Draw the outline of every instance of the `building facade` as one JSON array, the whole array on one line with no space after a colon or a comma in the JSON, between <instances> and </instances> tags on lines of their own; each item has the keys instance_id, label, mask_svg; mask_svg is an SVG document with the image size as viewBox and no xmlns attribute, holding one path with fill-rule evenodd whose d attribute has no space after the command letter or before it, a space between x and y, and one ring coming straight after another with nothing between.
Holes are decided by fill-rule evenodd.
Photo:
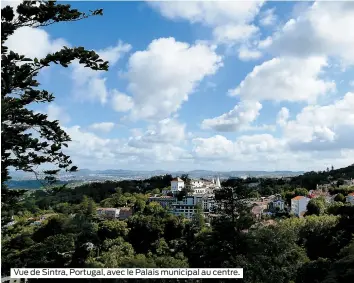
<instances>
[{"instance_id":1,"label":"building facade","mask_svg":"<svg viewBox=\"0 0 354 283\"><path fill-rule=\"evenodd\" d=\"M297 216L300 217L302 217L307 210L307 205L310 199L304 196L297 196L292 199L291 200L291 212Z\"/></svg>"},{"instance_id":2,"label":"building facade","mask_svg":"<svg viewBox=\"0 0 354 283\"><path fill-rule=\"evenodd\" d=\"M172 178L171 185L171 189L172 193L179 192L177 191L182 191L182 190L185 186L184 181L178 177L173 179Z\"/></svg>"}]
</instances>

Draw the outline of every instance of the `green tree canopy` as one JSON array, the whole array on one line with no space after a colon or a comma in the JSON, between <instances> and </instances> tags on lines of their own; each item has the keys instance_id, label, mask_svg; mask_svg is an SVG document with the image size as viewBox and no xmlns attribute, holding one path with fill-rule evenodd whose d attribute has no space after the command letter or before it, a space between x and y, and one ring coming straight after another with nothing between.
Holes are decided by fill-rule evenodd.
<instances>
[{"instance_id":1,"label":"green tree canopy","mask_svg":"<svg viewBox=\"0 0 354 283\"><path fill-rule=\"evenodd\" d=\"M51 183L55 181L55 175L61 170L74 171L78 168L73 166L69 156L63 152L63 148L67 147L70 138L60 126L58 120L50 121L46 114L36 113L31 109L32 105L39 103L50 103L54 101L54 95L46 90L41 89L37 78L39 71L53 64L57 64L66 68L75 60L93 70L108 70L108 62L104 62L94 51L87 50L83 47L63 47L60 51L48 54L43 58L28 58L7 48L6 41L13 35L15 31L23 27L39 28L61 22L70 22L80 20L91 16L102 15L102 10L91 11L87 14L71 8L69 4L58 4L54 1L24 1L17 6L16 11L11 6L2 7L1 40L1 51L2 57L1 72L1 135L2 139L1 154L2 158L1 169L2 203L8 204L13 196L13 192L9 193L5 186L5 182L10 179L9 170L11 168L37 174L37 167L46 164L51 164L56 169L43 171L46 175L45 180Z\"/></svg>"}]
</instances>

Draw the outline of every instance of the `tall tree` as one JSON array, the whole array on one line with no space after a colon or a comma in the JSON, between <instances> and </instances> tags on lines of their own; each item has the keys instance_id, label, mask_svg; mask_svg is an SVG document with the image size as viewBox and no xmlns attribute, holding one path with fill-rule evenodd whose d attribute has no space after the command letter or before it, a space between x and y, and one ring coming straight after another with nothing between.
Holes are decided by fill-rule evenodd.
<instances>
[{"instance_id":1,"label":"tall tree","mask_svg":"<svg viewBox=\"0 0 354 283\"><path fill-rule=\"evenodd\" d=\"M50 121L46 114L36 113L29 108L36 103L51 103L55 98L53 94L39 88L40 84L37 80L39 71L53 64L59 64L64 67L68 67L74 60L93 70L108 70L108 62L103 62L95 52L87 50L83 47L77 47L69 48L64 46L62 50L48 54L43 58L28 58L9 49L6 45L6 41L17 30L23 27L40 28L60 22L68 22L77 21L91 16L102 15L102 9L93 11L87 14L71 8L68 4L58 4L54 1L25 1L17 6L16 11L11 6L2 7L1 40L1 52L2 56L1 77L1 136L2 140L1 153L2 157L1 168L2 203L8 203L13 195L5 187L5 182L10 179L9 169L21 170L37 174L38 166L45 164L52 164L57 169L44 171L46 181L50 183L55 181L55 175L61 170L74 171L78 168L73 166L69 156L62 151L63 147L67 147L70 138L60 126L58 120Z\"/></svg>"},{"instance_id":2,"label":"tall tree","mask_svg":"<svg viewBox=\"0 0 354 283\"><path fill-rule=\"evenodd\" d=\"M250 228L254 222L254 218L251 213L251 205L247 202L246 197L248 197L248 190L240 183L234 187L224 187L216 192L215 195L216 207L215 212L217 216L212 222L214 243L218 246L217 249L224 266L231 266L236 263L235 260L238 255L242 255L245 251L245 234L244 232Z\"/></svg>"}]
</instances>

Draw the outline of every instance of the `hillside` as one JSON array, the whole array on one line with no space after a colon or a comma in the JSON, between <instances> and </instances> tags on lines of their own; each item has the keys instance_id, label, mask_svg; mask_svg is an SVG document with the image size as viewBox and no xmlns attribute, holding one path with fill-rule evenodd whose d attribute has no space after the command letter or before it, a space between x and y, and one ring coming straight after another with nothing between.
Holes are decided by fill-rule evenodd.
<instances>
[{"instance_id":1,"label":"hillside","mask_svg":"<svg viewBox=\"0 0 354 283\"><path fill-rule=\"evenodd\" d=\"M337 182L339 180L351 179L354 178L354 164L353 164L346 167L330 170L315 172L316 171L307 172L301 175L293 177L291 180L291 184L297 186L303 187L309 190L311 189L315 189L317 184L328 184Z\"/></svg>"}]
</instances>

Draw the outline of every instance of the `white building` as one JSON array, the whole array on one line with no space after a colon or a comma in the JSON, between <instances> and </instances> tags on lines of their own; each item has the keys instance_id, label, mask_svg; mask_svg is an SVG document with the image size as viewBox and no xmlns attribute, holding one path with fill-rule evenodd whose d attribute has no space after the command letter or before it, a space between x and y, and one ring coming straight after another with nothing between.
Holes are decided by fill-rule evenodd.
<instances>
[{"instance_id":1,"label":"white building","mask_svg":"<svg viewBox=\"0 0 354 283\"><path fill-rule=\"evenodd\" d=\"M285 209L285 201L284 201L281 199L276 199L269 203L269 209L275 210L277 209L281 211Z\"/></svg>"},{"instance_id":2,"label":"white building","mask_svg":"<svg viewBox=\"0 0 354 283\"><path fill-rule=\"evenodd\" d=\"M191 182L191 186L193 189L196 188L200 188L204 186L204 182L201 180L192 180Z\"/></svg>"},{"instance_id":3,"label":"white building","mask_svg":"<svg viewBox=\"0 0 354 283\"><path fill-rule=\"evenodd\" d=\"M346 202L350 203L350 204L354 205L354 193L351 193L347 195L346 198Z\"/></svg>"},{"instance_id":4,"label":"white building","mask_svg":"<svg viewBox=\"0 0 354 283\"><path fill-rule=\"evenodd\" d=\"M215 204L214 198L213 196L209 194L204 194L206 195L199 195L187 196L181 201L177 201L171 206L171 210L174 215L179 216L183 215L185 217L189 219L191 219L196 212L197 210L197 206L198 204L201 208L204 214L209 214L212 210Z\"/></svg>"},{"instance_id":5,"label":"white building","mask_svg":"<svg viewBox=\"0 0 354 283\"><path fill-rule=\"evenodd\" d=\"M219 175L216 180L215 186L216 188L220 188L221 186Z\"/></svg>"},{"instance_id":6,"label":"white building","mask_svg":"<svg viewBox=\"0 0 354 283\"><path fill-rule=\"evenodd\" d=\"M120 210L116 208L97 208L97 214L101 216L108 217L106 218L114 219L119 217L119 214Z\"/></svg>"},{"instance_id":7,"label":"white building","mask_svg":"<svg viewBox=\"0 0 354 283\"><path fill-rule=\"evenodd\" d=\"M299 217L302 217L307 210L307 205L310 199L304 196L297 196L291 199L291 212Z\"/></svg>"},{"instance_id":8,"label":"white building","mask_svg":"<svg viewBox=\"0 0 354 283\"><path fill-rule=\"evenodd\" d=\"M269 196L267 200L268 204L268 209L274 212L275 210L279 210L281 211L285 209L286 205L285 201L282 199L281 195L278 194L276 195Z\"/></svg>"},{"instance_id":9,"label":"white building","mask_svg":"<svg viewBox=\"0 0 354 283\"><path fill-rule=\"evenodd\" d=\"M174 194L174 192L182 191L182 190L185 186L184 181L178 177L173 179L172 178L171 185L171 190Z\"/></svg>"},{"instance_id":10,"label":"white building","mask_svg":"<svg viewBox=\"0 0 354 283\"><path fill-rule=\"evenodd\" d=\"M170 206L176 202L176 198L171 196L154 196L149 198L149 202L155 202L159 203L162 207L168 208L172 207Z\"/></svg>"},{"instance_id":11,"label":"white building","mask_svg":"<svg viewBox=\"0 0 354 283\"><path fill-rule=\"evenodd\" d=\"M194 194L203 194L207 193L208 189L209 188L203 187L199 188L193 188Z\"/></svg>"}]
</instances>

